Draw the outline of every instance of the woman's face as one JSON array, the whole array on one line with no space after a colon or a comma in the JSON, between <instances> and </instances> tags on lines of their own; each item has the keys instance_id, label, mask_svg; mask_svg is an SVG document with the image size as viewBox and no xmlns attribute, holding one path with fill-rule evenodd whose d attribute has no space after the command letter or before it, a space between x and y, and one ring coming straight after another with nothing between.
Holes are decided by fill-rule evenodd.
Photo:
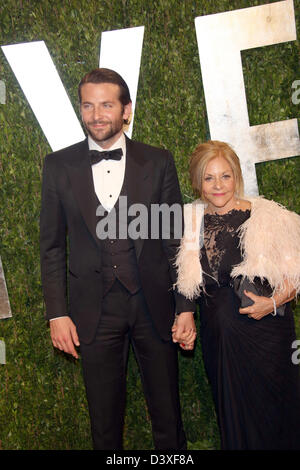
<instances>
[{"instance_id":1,"label":"woman's face","mask_svg":"<svg viewBox=\"0 0 300 470\"><path fill-rule=\"evenodd\" d=\"M235 198L235 191L236 185L234 175L230 165L223 156L219 156L214 158L208 163L203 175L202 188L202 193L208 204L208 210L211 212L215 212L221 214L226 213L234 207L236 201Z\"/></svg>"}]
</instances>

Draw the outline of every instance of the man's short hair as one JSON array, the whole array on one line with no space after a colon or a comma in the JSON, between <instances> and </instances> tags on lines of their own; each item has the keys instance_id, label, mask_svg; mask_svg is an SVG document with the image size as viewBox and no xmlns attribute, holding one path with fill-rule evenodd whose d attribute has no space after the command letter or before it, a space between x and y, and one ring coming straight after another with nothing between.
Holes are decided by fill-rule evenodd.
<instances>
[{"instance_id":1,"label":"man's short hair","mask_svg":"<svg viewBox=\"0 0 300 470\"><path fill-rule=\"evenodd\" d=\"M110 83L118 85L120 90L120 94L119 99L123 106L131 102L131 99L129 89L126 83L122 77L118 73L113 70L105 68L97 68L87 73L82 79L79 84L78 90L79 102L81 105L81 88L84 84L89 83L99 84L102 83Z\"/></svg>"}]
</instances>

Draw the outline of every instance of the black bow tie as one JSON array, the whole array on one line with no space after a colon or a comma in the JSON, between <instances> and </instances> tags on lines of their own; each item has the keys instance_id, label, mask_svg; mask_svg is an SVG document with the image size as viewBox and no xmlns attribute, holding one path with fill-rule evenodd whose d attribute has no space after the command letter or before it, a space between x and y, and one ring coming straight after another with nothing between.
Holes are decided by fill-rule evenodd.
<instances>
[{"instance_id":1,"label":"black bow tie","mask_svg":"<svg viewBox=\"0 0 300 470\"><path fill-rule=\"evenodd\" d=\"M104 151L90 150L89 152L90 162L91 160L91 165L93 165L99 162L104 159L107 160L111 159L116 160L120 160L123 154L122 150L123 149L120 148L112 150Z\"/></svg>"}]
</instances>

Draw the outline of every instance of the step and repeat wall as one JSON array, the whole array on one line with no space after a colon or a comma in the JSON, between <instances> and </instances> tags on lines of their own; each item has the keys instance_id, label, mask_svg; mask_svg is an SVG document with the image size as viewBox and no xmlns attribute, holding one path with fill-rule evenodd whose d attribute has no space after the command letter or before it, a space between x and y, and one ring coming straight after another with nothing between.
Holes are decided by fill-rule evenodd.
<instances>
[{"instance_id":1,"label":"step and repeat wall","mask_svg":"<svg viewBox=\"0 0 300 470\"><path fill-rule=\"evenodd\" d=\"M133 116L126 134L136 140L169 149L174 155L184 201L194 199L188 176L189 157L197 144L210 138L229 142L241 159L246 192L249 196L261 194L300 213L300 141L299 136L300 78L299 56L300 50L300 0L275 2L259 1L159 0L153 1L57 0L25 1L7 0L0 8L0 208L0 449L91 449L88 414L80 363L53 349L44 317L39 264L39 214L42 164L46 154L80 141L85 137L80 120L77 93L78 82L86 72L98 66L111 68L119 72L128 83L133 101ZM180 353L180 393L189 449L219 449L219 440L211 393L204 370L199 339L194 353ZM128 400L124 436L125 449L153 449L150 422L144 399L137 365L132 352L129 357L128 384ZM297 337L300 338L299 307L294 302Z\"/></svg>"}]
</instances>

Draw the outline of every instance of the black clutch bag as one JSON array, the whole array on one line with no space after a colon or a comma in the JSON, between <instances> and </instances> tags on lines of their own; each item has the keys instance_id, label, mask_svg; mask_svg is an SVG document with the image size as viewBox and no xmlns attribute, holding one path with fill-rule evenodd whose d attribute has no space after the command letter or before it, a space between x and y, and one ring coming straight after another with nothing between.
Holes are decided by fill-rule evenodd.
<instances>
[{"instance_id":1,"label":"black clutch bag","mask_svg":"<svg viewBox=\"0 0 300 470\"><path fill-rule=\"evenodd\" d=\"M241 302L241 307L244 308L249 306L253 304L253 301L249 297L244 294L244 290L249 291L258 296L271 297L272 293L272 289L267 281L263 281L259 278L254 278L253 282L246 278L242 277L238 277L233 280L233 288L236 294L239 298ZM281 306L276 308L277 315L284 316L285 308L285 304Z\"/></svg>"}]
</instances>

